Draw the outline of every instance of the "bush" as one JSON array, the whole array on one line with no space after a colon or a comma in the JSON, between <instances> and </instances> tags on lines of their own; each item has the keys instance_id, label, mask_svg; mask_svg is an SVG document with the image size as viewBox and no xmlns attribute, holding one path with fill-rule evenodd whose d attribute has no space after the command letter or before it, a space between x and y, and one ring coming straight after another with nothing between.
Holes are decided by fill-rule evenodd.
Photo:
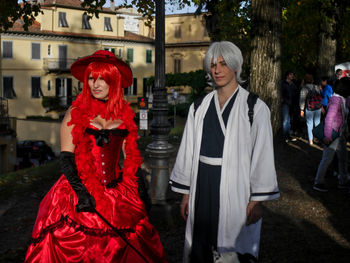
<instances>
[{"instance_id":1,"label":"bush","mask_svg":"<svg viewBox=\"0 0 350 263\"><path fill-rule=\"evenodd\" d=\"M54 119L53 117L49 116L32 115L30 115L28 116L26 116L26 119L35 120L41 120L45 121L50 120L48 121L55 120L55 121L59 119Z\"/></svg>"},{"instance_id":2,"label":"bush","mask_svg":"<svg viewBox=\"0 0 350 263\"><path fill-rule=\"evenodd\" d=\"M47 112L52 111L56 111L58 112L67 110L68 106L62 106L60 101L60 97L54 96L43 96L42 99L42 105L46 110Z\"/></svg>"},{"instance_id":3,"label":"bush","mask_svg":"<svg viewBox=\"0 0 350 263\"><path fill-rule=\"evenodd\" d=\"M196 70L198 71L193 71L185 73L176 73L174 74L170 73L166 74L166 81L165 85L168 87L179 86L191 86L190 102L192 102L197 98L203 96L205 93L205 89L207 86L206 72L203 70ZM148 79L147 84L149 86L153 86L154 84L154 78L153 76Z\"/></svg>"},{"instance_id":4,"label":"bush","mask_svg":"<svg viewBox=\"0 0 350 263\"><path fill-rule=\"evenodd\" d=\"M187 102L185 103L177 104L176 107L176 112L178 116L185 118L187 118L188 113L191 103Z\"/></svg>"},{"instance_id":5,"label":"bush","mask_svg":"<svg viewBox=\"0 0 350 263\"><path fill-rule=\"evenodd\" d=\"M185 117L186 118L188 114L189 108L191 104L191 103L186 102L184 103L176 104L176 115L181 117ZM174 105L172 104L168 104L168 115L169 117L173 117L174 113Z\"/></svg>"}]
</instances>

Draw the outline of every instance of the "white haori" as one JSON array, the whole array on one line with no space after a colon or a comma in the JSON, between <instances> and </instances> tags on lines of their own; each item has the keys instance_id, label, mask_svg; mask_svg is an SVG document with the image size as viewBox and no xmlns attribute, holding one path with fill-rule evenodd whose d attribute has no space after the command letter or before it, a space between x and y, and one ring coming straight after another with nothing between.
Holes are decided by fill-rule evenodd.
<instances>
[{"instance_id":1,"label":"white haori","mask_svg":"<svg viewBox=\"0 0 350 263\"><path fill-rule=\"evenodd\" d=\"M217 244L219 253L230 251L235 251L241 253L249 253L257 257L259 249L261 221L246 227L246 209L250 200L255 201L271 200L279 197L274 161L273 142L273 137L270 120L270 111L264 102L258 99L254 109L253 126L249 123L247 98L249 93L239 85L236 99L229 116L227 126L224 133L225 137L222 162L220 189L220 201L218 235ZM214 95L218 117L222 119L222 110L218 107L217 90L214 91L205 96L194 117L194 104L190 108L187 121L175 164L171 176L171 181L177 183L171 186L173 191L189 195L189 215L187 221L183 262L189 262L189 254L191 250L194 219L194 206L198 168L203 127L203 121L211 101ZM179 185L186 187L177 187Z\"/></svg>"}]
</instances>

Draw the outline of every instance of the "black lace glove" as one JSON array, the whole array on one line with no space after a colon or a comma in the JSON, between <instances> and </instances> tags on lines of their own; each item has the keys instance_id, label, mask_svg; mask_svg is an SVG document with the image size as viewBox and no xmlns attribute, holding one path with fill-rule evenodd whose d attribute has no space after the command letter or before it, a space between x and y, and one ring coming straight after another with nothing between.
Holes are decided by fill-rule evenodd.
<instances>
[{"instance_id":1,"label":"black lace glove","mask_svg":"<svg viewBox=\"0 0 350 263\"><path fill-rule=\"evenodd\" d=\"M136 173L136 174L138 185L138 191L141 199L144 203L146 207L147 212L149 212L151 208L152 204L151 199L148 193L149 186L146 177L146 173L143 169L139 168L138 169Z\"/></svg>"},{"instance_id":2,"label":"black lace glove","mask_svg":"<svg viewBox=\"0 0 350 263\"><path fill-rule=\"evenodd\" d=\"M75 192L78 198L78 203L76 206L76 212L94 212L96 205L95 200L86 189L78 175L76 167L74 153L70 152L62 151L60 154L59 158L61 169L72 188Z\"/></svg>"}]
</instances>

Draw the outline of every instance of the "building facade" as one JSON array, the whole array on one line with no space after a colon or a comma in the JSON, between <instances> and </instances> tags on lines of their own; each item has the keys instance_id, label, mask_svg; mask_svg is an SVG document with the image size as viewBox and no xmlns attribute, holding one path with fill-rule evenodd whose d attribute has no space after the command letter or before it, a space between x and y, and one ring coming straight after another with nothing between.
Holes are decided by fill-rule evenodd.
<instances>
[{"instance_id":1,"label":"building facade","mask_svg":"<svg viewBox=\"0 0 350 263\"><path fill-rule=\"evenodd\" d=\"M203 69L203 64L204 58L210 44L210 40L205 25L204 15L184 14L179 14L175 15L167 15L166 18L165 40L166 52L166 73L180 73L194 71L199 69Z\"/></svg>"},{"instance_id":2,"label":"building facade","mask_svg":"<svg viewBox=\"0 0 350 263\"><path fill-rule=\"evenodd\" d=\"M58 107L67 108L76 94L82 89L82 84L70 74L70 66L76 59L83 57L101 49L109 50L130 64L134 78L133 85L125 90L125 97L131 104L136 103L139 96L147 96L152 104L152 89L147 84L147 79L154 75L154 51L155 23L150 27L145 25L146 20L133 9L118 9L113 6L101 10L98 18L87 19L85 12L80 0L41 0L42 12L27 32L23 30L21 21L17 21L12 29L0 34L0 97L6 104L6 117L1 115L0 119L16 119L13 129L17 130L17 140L36 139L45 140L57 154L60 150L59 141L59 122L53 122L42 123L35 120L25 120L30 116L50 116L56 119L65 112L51 111ZM210 41L205 29L203 15L196 16L192 14L182 14L178 15L166 15L165 20L166 73L183 73L203 69L203 60ZM13 147L16 139L5 133L0 139L0 157L3 171L11 170L14 164L15 151ZM177 87L176 90L180 96L190 93L190 87Z\"/></svg>"},{"instance_id":3,"label":"building facade","mask_svg":"<svg viewBox=\"0 0 350 263\"><path fill-rule=\"evenodd\" d=\"M210 40L205 25L205 13L198 15L191 13L181 14L165 15L165 69L166 73L184 73L203 69L204 58L210 44ZM152 28L145 26L145 19L140 18L139 30L140 34L149 37L154 38L155 34L155 21L152 22ZM176 90L181 96L183 98L190 93L190 87L186 86L186 87L167 88L170 94L170 90Z\"/></svg>"},{"instance_id":4,"label":"building facade","mask_svg":"<svg viewBox=\"0 0 350 263\"><path fill-rule=\"evenodd\" d=\"M113 10L106 8L100 11L99 18L88 19L84 9L80 7L81 0L46 0L41 4L43 13L38 16L35 23L31 26L27 32L23 31L21 22L17 21L14 27L7 32L1 34L1 97L8 99L9 107L9 113L11 117L23 118L34 115L57 117L54 112L49 112L42 105L42 97L57 97L61 106L69 105L73 97L82 89L82 84L72 77L69 70L71 65L76 59L83 57L101 49L109 50L124 60L128 61L133 72L134 81L132 86L125 91L126 99L135 103L137 96L142 94L147 78L154 75L154 39L124 30L124 18Z\"/></svg>"}]
</instances>

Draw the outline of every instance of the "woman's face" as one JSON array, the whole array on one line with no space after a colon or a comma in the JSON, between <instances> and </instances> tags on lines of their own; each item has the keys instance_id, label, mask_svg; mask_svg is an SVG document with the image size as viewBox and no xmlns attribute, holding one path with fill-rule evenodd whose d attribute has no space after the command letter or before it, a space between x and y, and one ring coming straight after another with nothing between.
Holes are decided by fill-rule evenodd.
<instances>
[{"instance_id":1,"label":"woman's face","mask_svg":"<svg viewBox=\"0 0 350 263\"><path fill-rule=\"evenodd\" d=\"M91 93L94 98L101 100L108 100L109 90L109 86L101 76L99 76L95 82L91 74L90 73L88 80L88 84L90 88Z\"/></svg>"}]
</instances>

